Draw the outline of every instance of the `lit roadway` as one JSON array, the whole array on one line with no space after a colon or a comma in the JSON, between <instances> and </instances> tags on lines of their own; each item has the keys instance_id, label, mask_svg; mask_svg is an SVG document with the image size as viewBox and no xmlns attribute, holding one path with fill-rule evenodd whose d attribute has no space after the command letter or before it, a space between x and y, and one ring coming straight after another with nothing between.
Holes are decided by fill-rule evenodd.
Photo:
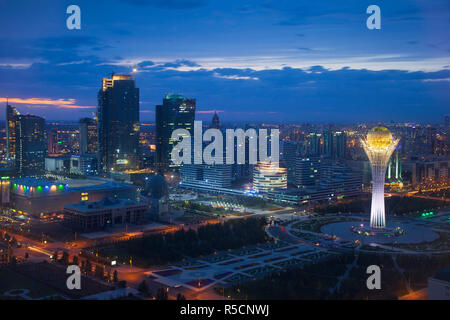
<instances>
[{"instance_id":1,"label":"lit roadway","mask_svg":"<svg viewBox=\"0 0 450 320\"><path fill-rule=\"evenodd\" d=\"M8 230L3 230L12 236L22 245L21 248L13 248L13 254L20 259L24 259L26 252L29 256L28 261L39 263L43 261L51 262L54 251L66 251L69 255L70 261L75 255L79 255L81 249L108 243L112 241L122 241L127 240L133 237L142 237L144 232L130 232L119 235L113 235L100 239L86 239L74 241L67 243L51 240L46 243L34 240ZM126 280L128 286L137 288L143 279L147 281L151 292L156 293L157 289L163 285L152 281L147 277L151 272L157 270L153 268L144 269L129 265L120 265L115 267L107 266L112 271L117 270L119 280ZM168 293L169 299L176 299L176 295L179 293L183 294L187 299L194 299L199 295L203 297L209 296L210 299L220 299L223 297L217 295L213 292L196 292L182 288L171 288ZM219 223L221 220L214 220L186 226L184 225L170 226L152 233L161 233L174 232L181 229L192 229L196 230L199 226L214 223ZM89 258L90 262L94 265L98 264L95 258Z\"/></svg>"},{"instance_id":2,"label":"lit roadway","mask_svg":"<svg viewBox=\"0 0 450 320\"><path fill-rule=\"evenodd\" d=\"M408 197L419 198L436 200L448 202L450 202L450 198L440 197L429 196L415 193L410 192L405 194L403 193L397 193L389 192L390 195L400 196L404 196L406 195Z\"/></svg>"},{"instance_id":3,"label":"lit roadway","mask_svg":"<svg viewBox=\"0 0 450 320\"><path fill-rule=\"evenodd\" d=\"M66 251L69 255L70 261L75 255L79 255L81 249L110 243L113 241L124 241L129 239L143 236L144 232L130 232L112 235L101 239L82 239L66 243L52 239L45 243L28 238L22 235L5 230L10 235L14 236L16 240L22 244L22 248L13 248L14 255L20 259L24 258L26 252L29 254L28 260L33 262L52 261L51 257L55 251ZM128 265L106 266L112 271L117 270L119 280L126 280L128 286L136 288L144 279L148 283L151 292L155 293L157 289L163 285L153 281L148 278L149 273L158 269L153 268L143 269L127 264ZM224 297L216 294L211 288L200 291L191 290L181 287L179 288L170 288L168 293L169 299L176 299L176 295L179 293L183 294L187 299L224 299ZM195 224L186 225L182 224L178 225L170 225L164 228L150 233L161 233L174 232L181 229L188 230L190 229L197 230L199 226L210 224L220 223L222 219L216 219L205 221ZM277 215L281 213L287 215L297 213L298 209L293 209L289 208L276 211L271 211L255 210L251 216L262 216ZM277 227L270 227L271 233L275 236L282 239L290 237L289 242L299 243L300 241L282 231ZM90 257L91 264L97 265L97 259ZM236 216L232 218L247 218L248 216Z\"/></svg>"}]
</instances>

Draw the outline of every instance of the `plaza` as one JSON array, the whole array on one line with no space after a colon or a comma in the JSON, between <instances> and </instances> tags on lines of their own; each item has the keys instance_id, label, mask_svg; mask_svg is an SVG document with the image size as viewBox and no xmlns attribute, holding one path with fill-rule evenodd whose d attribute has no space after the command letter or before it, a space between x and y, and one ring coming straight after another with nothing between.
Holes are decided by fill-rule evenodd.
<instances>
[{"instance_id":1,"label":"plaza","mask_svg":"<svg viewBox=\"0 0 450 320\"><path fill-rule=\"evenodd\" d=\"M292 244L282 241L278 241L255 246L251 246L244 248L234 250L217 252L214 254L194 259L189 259L156 269L148 273L149 278L165 286L177 288L182 287L192 290L199 291L215 286L225 286L240 282L262 277L267 274L282 270L291 267L305 265L326 257L327 255L332 254L323 249L302 244Z\"/></svg>"}]
</instances>

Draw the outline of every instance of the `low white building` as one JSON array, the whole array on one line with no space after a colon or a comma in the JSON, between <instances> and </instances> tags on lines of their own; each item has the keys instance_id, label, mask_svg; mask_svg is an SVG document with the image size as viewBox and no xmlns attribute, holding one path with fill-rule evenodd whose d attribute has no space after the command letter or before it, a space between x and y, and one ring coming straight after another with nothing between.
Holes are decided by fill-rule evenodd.
<instances>
[{"instance_id":1,"label":"low white building","mask_svg":"<svg viewBox=\"0 0 450 320\"><path fill-rule=\"evenodd\" d=\"M66 157L46 157L45 160L45 170L48 172L65 172L69 170L70 164L70 158Z\"/></svg>"},{"instance_id":2,"label":"low white building","mask_svg":"<svg viewBox=\"0 0 450 320\"><path fill-rule=\"evenodd\" d=\"M77 229L84 230L82 231L101 229L111 226L129 224L135 224L143 221L149 209L148 205L143 203L122 199L115 199L105 198L104 200L97 202L83 202L71 205L66 205L64 208L64 219L66 223Z\"/></svg>"}]
</instances>

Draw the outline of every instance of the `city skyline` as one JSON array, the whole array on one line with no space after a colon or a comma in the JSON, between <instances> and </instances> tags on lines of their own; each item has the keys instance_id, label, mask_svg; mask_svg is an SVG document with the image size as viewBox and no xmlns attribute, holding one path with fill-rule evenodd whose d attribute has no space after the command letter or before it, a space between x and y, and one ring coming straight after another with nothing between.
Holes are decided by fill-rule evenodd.
<instances>
[{"instance_id":1,"label":"city skyline","mask_svg":"<svg viewBox=\"0 0 450 320\"><path fill-rule=\"evenodd\" d=\"M209 1L195 1L175 0L168 5L158 1L78 2L82 13L81 30L67 30L65 23L67 16L64 4L55 2L44 8L32 3L3 3L1 12L8 12L8 16L1 16L0 27L9 33L0 40L0 104L9 98L11 104L26 113L35 114L50 120L68 120L75 114L80 118L95 115L97 90L102 78L113 72L127 74L137 65L136 85L141 89L140 113L142 121L154 121L155 107L166 93L177 93L197 99L199 119L209 119L216 110L224 122L240 119L280 122L310 122L377 121L439 122L447 112L449 100L450 57L447 31L449 6L445 1L378 3L382 11L382 30L368 30L365 25L367 2L354 1L338 4L333 2L300 4L286 1L241 4L237 2L222 4ZM190 25L189 31L182 27L186 22ZM34 15L23 14L28 10Z\"/></svg>"},{"instance_id":2,"label":"city skyline","mask_svg":"<svg viewBox=\"0 0 450 320\"><path fill-rule=\"evenodd\" d=\"M253 318L259 316L281 319L280 310L298 313L298 301L363 300L448 300L450 296L450 43L450 0L347 0L343 1L259 0L192 0L0 1L0 116L0 300L115 300L142 300L162 310L169 319L185 316L220 318L230 315ZM174 308L157 303L161 300L173 300Z\"/></svg>"}]
</instances>

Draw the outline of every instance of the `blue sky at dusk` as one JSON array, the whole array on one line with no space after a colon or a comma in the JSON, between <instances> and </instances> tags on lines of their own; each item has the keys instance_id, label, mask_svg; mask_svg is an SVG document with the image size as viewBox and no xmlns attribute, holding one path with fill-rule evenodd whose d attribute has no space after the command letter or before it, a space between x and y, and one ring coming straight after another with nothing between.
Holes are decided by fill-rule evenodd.
<instances>
[{"instance_id":1,"label":"blue sky at dusk","mask_svg":"<svg viewBox=\"0 0 450 320\"><path fill-rule=\"evenodd\" d=\"M51 120L73 120L95 114L101 79L111 73L128 73L138 64L137 84L141 91L141 121L154 121L154 109L165 93L179 93L196 99L199 119L210 119L215 109L225 121L321 122L380 121L439 121L450 112L450 4L449 0L407 1L368 1L362 0L288 1L141 0L50 1L0 0L0 104L4 106L6 97L23 113L33 113ZM81 9L81 30L67 30L66 25L66 7L76 3ZM367 30L366 25L366 7L376 3L381 9L381 30Z\"/></svg>"}]
</instances>

